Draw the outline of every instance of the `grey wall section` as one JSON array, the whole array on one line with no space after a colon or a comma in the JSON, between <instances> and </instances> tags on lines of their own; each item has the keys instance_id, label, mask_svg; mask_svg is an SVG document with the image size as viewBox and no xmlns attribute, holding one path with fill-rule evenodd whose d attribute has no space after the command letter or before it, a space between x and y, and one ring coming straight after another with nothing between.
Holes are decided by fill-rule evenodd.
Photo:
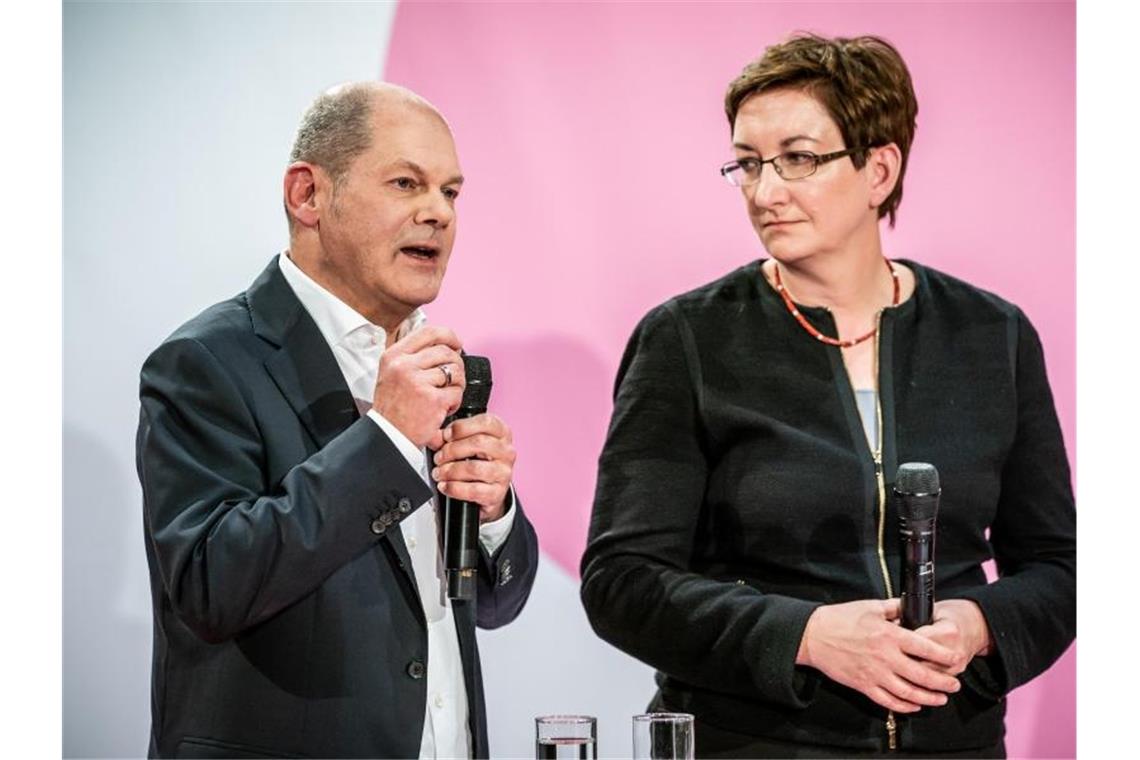
<instances>
[{"instance_id":1,"label":"grey wall section","mask_svg":"<svg viewBox=\"0 0 1140 760\"><path fill-rule=\"evenodd\" d=\"M142 533L140 496L133 461L139 367L147 354L175 327L206 306L242 290L287 240L281 201L281 177L299 113L316 93L337 81L378 77L384 60L396 5L364 3L84 3L64 5L64 621L63 748L65 757L136 757L145 755L149 732L150 603Z\"/></svg>"}]
</instances>

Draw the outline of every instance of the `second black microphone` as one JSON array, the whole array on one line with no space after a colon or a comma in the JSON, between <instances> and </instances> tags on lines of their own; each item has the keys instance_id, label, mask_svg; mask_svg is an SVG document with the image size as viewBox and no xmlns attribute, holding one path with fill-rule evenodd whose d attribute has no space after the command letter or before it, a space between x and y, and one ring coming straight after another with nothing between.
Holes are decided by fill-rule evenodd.
<instances>
[{"instance_id":1,"label":"second black microphone","mask_svg":"<svg viewBox=\"0 0 1140 760\"><path fill-rule=\"evenodd\" d=\"M899 513L902 566L901 623L904 628L912 630L931 623L933 615L935 576L935 543L936 521L940 497L939 475L935 467L927 463L904 463L898 468L894 489L894 495Z\"/></svg>"}]
</instances>

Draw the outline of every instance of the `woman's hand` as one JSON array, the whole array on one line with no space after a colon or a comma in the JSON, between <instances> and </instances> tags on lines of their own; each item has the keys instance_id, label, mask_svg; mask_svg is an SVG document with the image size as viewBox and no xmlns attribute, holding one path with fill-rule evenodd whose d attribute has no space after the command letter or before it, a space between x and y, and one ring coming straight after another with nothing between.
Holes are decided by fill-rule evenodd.
<instances>
[{"instance_id":1,"label":"woman's hand","mask_svg":"<svg viewBox=\"0 0 1140 760\"><path fill-rule=\"evenodd\" d=\"M956 675L964 671L975 656L988 654L992 645L988 626L979 606L971 600L952 599L935 602L931 624L916 629L915 633L950 649L954 654L954 660L945 671L951 674Z\"/></svg>"},{"instance_id":2,"label":"woman's hand","mask_svg":"<svg viewBox=\"0 0 1140 760\"><path fill-rule=\"evenodd\" d=\"M809 617L795 663L815 668L833 680L859 691L883 707L902 713L916 712L923 706L941 706L947 702L947 694L960 690L959 680L948 672L960 658L957 652L934 638L903 629L897 622L901 613L899 600L867 600L818 607Z\"/></svg>"}]
</instances>

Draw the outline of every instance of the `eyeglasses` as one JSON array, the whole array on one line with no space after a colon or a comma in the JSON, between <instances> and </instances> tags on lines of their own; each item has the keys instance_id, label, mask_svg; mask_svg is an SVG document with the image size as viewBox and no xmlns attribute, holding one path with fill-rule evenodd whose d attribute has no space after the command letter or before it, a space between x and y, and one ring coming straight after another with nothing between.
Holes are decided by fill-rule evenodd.
<instances>
[{"instance_id":1,"label":"eyeglasses","mask_svg":"<svg viewBox=\"0 0 1140 760\"><path fill-rule=\"evenodd\" d=\"M747 157L728 162L719 168L720 173L731 186L742 187L753 185L759 181L764 164L771 163L779 176L786 180L803 179L815 173L820 165L865 150L865 148L852 148L820 155L808 151L791 151L780 154L770 159Z\"/></svg>"}]
</instances>

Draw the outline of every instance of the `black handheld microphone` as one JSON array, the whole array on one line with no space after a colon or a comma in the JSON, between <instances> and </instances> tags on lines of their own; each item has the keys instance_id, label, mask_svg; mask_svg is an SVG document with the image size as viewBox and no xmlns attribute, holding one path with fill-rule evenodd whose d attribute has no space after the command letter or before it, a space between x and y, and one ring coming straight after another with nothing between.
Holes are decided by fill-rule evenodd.
<instances>
[{"instance_id":1,"label":"black handheld microphone","mask_svg":"<svg viewBox=\"0 0 1140 760\"><path fill-rule=\"evenodd\" d=\"M478 551L479 504L446 498L444 506L444 549L448 599L470 601L475 598ZM460 406L452 419L468 418L486 412L492 385L490 362L486 357L463 355L466 383Z\"/></svg>"},{"instance_id":2,"label":"black handheld microphone","mask_svg":"<svg viewBox=\"0 0 1140 760\"><path fill-rule=\"evenodd\" d=\"M933 614L935 577L934 566L936 521L940 495L939 475L935 467L927 463L904 463L898 468L894 488L894 495L899 513L902 565L902 627L912 630L931 623Z\"/></svg>"}]
</instances>

